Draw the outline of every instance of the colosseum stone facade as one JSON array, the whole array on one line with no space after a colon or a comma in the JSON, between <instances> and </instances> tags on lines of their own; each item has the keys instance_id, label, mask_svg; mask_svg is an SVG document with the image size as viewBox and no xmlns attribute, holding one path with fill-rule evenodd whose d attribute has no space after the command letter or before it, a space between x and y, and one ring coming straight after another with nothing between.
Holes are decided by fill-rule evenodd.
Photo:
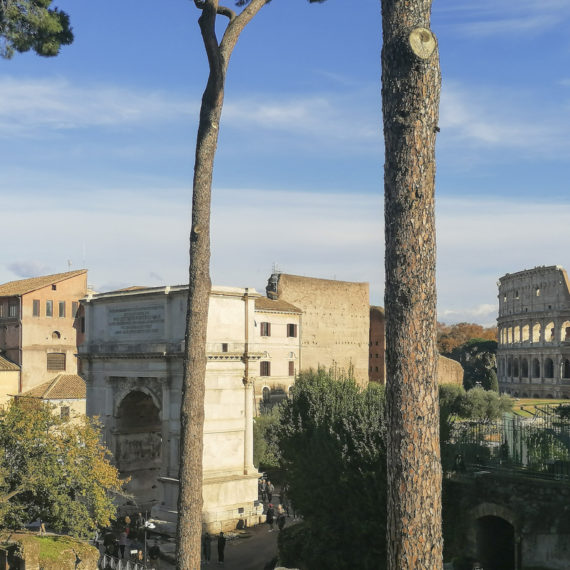
<instances>
[{"instance_id":1,"label":"colosseum stone facade","mask_svg":"<svg viewBox=\"0 0 570 570\"><path fill-rule=\"evenodd\" d=\"M566 272L561 266L542 266L506 275L499 279L499 301L497 370L500 390L516 397L570 398L570 286Z\"/></svg>"}]
</instances>

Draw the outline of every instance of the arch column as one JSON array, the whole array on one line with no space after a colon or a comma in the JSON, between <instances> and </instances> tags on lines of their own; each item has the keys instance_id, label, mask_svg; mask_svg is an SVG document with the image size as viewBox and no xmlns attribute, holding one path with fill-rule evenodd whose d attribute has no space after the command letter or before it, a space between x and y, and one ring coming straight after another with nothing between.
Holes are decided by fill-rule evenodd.
<instances>
[{"instance_id":1,"label":"arch column","mask_svg":"<svg viewBox=\"0 0 570 570\"><path fill-rule=\"evenodd\" d=\"M254 377L245 377L243 380L244 387L245 409L245 416L244 420L245 424L244 429L244 474L249 474L256 473L257 471L253 464L253 420L254 398Z\"/></svg>"}]
</instances>

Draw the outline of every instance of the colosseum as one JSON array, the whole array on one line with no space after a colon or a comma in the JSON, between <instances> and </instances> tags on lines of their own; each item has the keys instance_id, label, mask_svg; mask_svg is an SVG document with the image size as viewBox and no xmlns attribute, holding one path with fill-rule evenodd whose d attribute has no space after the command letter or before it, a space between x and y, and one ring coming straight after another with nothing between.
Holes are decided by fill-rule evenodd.
<instances>
[{"instance_id":1,"label":"colosseum","mask_svg":"<svg viewBox=\"0 0 570 570\"><path fill-rule=\"evenodd\" d=\"M566 271L560 266L542 266L512 274L507 274L499 279L499 301L497 369L500 391L516 397L570 398L570 287Z\"/></svg>"}]
</instances>

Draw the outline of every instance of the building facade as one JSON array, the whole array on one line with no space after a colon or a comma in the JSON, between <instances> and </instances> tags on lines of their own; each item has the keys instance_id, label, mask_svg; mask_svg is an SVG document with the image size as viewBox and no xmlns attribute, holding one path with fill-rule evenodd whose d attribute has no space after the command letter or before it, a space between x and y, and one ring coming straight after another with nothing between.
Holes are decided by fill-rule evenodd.
<instances>
[{"instance_id":1,"label":"building facade","mask_svg":"<svg viewBox=\"0 0 570 570\"><path fill-rule=\"evenodd\" d=\"M570 287L566 271L560 266L542 266L501 277L498 283L499 295L497 372L500 390L514 397L570 398Z\"/></svg>"},{"instance_id":2,"label":"building facade","mask_svg":"<svg viewBox=\"0 0 570 570\"><path fill-rule=\"evenodd\" d=\"M312 278L279 273L273 273L269 279L266 290L268 298L288 302L302 311L301 358L299 364L299 370L315 369L319 367L332 368L346 372L351 370L357 383L362 386L367 386L369 375L369 331L370 321L369 284Z\"/></svg>"},{"instance_id":3,"label":"building facade","mask_svg":"<svg viewBox=\"0 0 570 570\"><path fill-rule=\"evenodd\" d=\"M253 350L262 355L258 367L254 390L257 414L264 411L288 396L299 369L301 358L301 310L287 302L279 300L274 300L264 297L260 297L255 299L255 318L254 329L255 333Z\"/></svg>"},{"instance_id":4,"label":"building facade","mask_svg":"<svg viewBox=\"0 0 570 570\"><path fill-rule=\"evenodd\" d=\"M150 510L158 519L176 521L177 513L181 398L188 286L141 288L89 296L84 302L87 338L79 350L87 386L87 414L99 416L104 426L104 437L122 475L132 477L128 487L138 505L134 509ZM250 350L255 337L255 302L261 296L253 290L215 286L211 291L208 320L203 470L204 527L212 532L234 528L237 521L243 518L252 524L260 519L256 504L258 471L253 467L253 431L254 385L262 354Z\"/></svg>"},{"instance_id":5,"label":"building facade","mask_svg":"<svg viewBox=\"0 0 570 570\"><path fill-rule=\"evenodd\" d=\"M0 286L0 346L1 356L20 367L20 374L17 393L23 392L51 380L60 373L77 374L77 346L82 342L82 320L78 314L79 300L85 296L87 291L87 270L79 270L69 272L9 282Z\"/></svg>"}]
</instances>

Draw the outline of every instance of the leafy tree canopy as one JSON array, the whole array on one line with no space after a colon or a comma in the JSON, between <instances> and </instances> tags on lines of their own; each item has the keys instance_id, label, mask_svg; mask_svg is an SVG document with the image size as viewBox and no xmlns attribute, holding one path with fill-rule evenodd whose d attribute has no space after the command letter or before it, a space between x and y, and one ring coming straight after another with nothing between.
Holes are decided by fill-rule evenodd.
<instances>
[{"instance_id":1,"label":"leafy tree canopy","mask_svg":"<svg viewBox=\"0 0 570 570\"><path fill-rule=\"evenodd\" d=\"M497 327L490 327L486 328L478 324L472 323L460 323L452 325L447 325L443 323L438 323L437 328L437 343L439 352L446 356L450 356L454 349L464 344L472 339L491 340L497 340Z\"/></svg>"},{"instance_id":2,"label":"leafy tree canopy","mask_svg":"<svg viewBox=\"0 0 570 570\"><path fill-rule=\"evenodd\" d=\"M57 8L50 8L52 0L0 0L0 56L7 59L11 58L15 52L26 52L32 49L37 55L49 57L58 55L61 45L70 45L74 39L68 15Z\"/></svg>"},{"instance_id":3,"label":"leafy tree canopy","mask_svg":"<svg viewBox=\"0 0 570 570\"><path fill-rule=\"evenodd\" d=\"M477 386L480 382L480 386L487 390L493 390L498 392L498 384L496 372L496 364L497 342L494 340L476 339L469 340L463 344L453 349L449 357L461 363L464 370L464 386L468 389Z\"/></svg>"},{"instance_id":4,"label":"leafy tree canopy","mask_svg":"<svg viewBox=\"0 0 570 570\"><path fill-rule=\"evenodd\" d=\"M333 375L323 370L301 373L294 386L292 399L282 404L278 438L283 465L287 472L288 496L304 519L303 532L291 532L298 538L294 545L287 545L287 535L279 540L284 550L301 557L307 568L363 568L378 569L383 567L385 556L386 508L386 462L384 406L384 392L382 387L371 384L368 389L362 390L350 379L333 379Z\"/></svg>"},{"instance_id":5,"label":"leafy tree canopy","mask_svg":"<svg viewBox=\"0 0 570 570\"><path fill-rule=\"evenodd\" d=\"M96 422L86 417L65 421L54 414L52 406L35 399L19 397L0 413L0 528L18 529L39 517L54 530L78 537L88 536L98 525L108 526L116 511L109 493L121 493L123 484L115 467L110 464L108 451L100 442L100 432Z\"/></svg>"}]
</instances>

